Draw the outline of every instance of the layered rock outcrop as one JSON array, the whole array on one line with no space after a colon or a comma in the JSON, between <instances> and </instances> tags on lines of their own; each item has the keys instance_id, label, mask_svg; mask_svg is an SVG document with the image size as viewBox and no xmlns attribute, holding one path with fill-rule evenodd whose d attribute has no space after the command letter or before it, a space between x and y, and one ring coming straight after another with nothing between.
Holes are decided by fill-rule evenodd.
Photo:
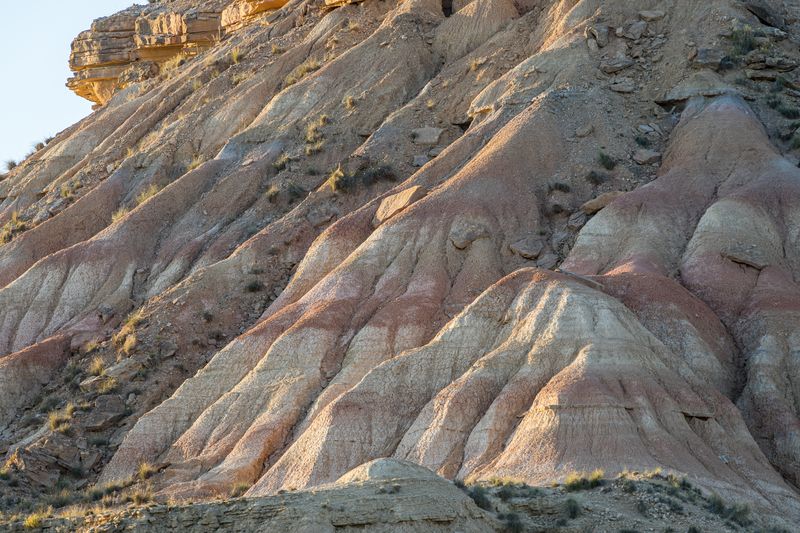
<instances>
[{"instance_id":1,"label":"layered rock outcrop","mask_svg":"<svg viewBox=\"0 0 800 533\"><path fill-rule=\"evenodd\" d=\"M94 22L91 29L80 34L72 44L70 67L75 73L66 85L80 96L101 105L106 104L115 92L137 82L146 80L174 67L174 63L184 58L197 55L220 40L224 32L240 28L263 11L281 7L286 0L267 2L236 2L226 7L228 0L206 0L198 3L184 0L141 8L136 7Z\"/></svg>"},{"instance_id":2,"label":"layered rock outcrop","mask_svg":"<svg viewBox=\"0 0 800 533\"><path fill-rule=\"evenodd\" d=\"M238 30L265 14L272 12L286 4L288 0L235 0L228 5L222 12L221 17L221 24L225 32L229 32Z\"/></svg>"},{"instance_id":3,"label":"layered rock outcrop","mask_svg":"<svg viewBox=\"0 0 800 533\"><path fill-rule=\"evenodd\" d=\"M797 166L798 55L790 37L798 31L792 9L769 6L779 29L734 1L663 3L480 0L446 5L428 0L366 2L329 9L313 2L288 3L260 23L228 36L212 28L233 29L277 5L260 2L176 2L136 8L100 22L73 47L74 64L99 81L80 86L106 105L0 181L0 222L24 220L0 256L0 390L0 415L0 436L10 452L41 459L51 431L22 424L39 394L67 402L59 383L93 383L80 390L94 410L110 392L127 402L121 418L75 413L71 432L105 433L114 443L90 468L100 483L126 481L146 462L158 471L149 481L159 497L213 497L243 485L253 497L329 484L363 463L388 457L420 464L447 478L481 482L500 476L542 485L600 467L610 477L630 469L672 471L717 494L790 518L800 517L800 378L796 359L800 318L800 171ZM123 71L151 60L159 68L195 42L199 48L166 76L143 81L133 76L125 94L117 92ZM765 65L782 65L781 80L745 77L756 47ZM693 60L712 48L729 60L725 69Z\"/></svg>"}]
</instances>

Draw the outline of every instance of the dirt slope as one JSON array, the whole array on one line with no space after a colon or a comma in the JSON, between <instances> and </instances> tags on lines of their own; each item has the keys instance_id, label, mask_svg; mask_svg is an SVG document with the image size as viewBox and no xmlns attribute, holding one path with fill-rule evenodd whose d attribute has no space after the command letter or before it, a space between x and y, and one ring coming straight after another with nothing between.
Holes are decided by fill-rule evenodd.
<instances>
[{"instance_id":1,"label":"dirt slope","mask_svg":"<svg viewBox=\"0 0 800 533\"><path fill-rule=\"evenodd\" d=\"M727 499L800 520L800 212L798 39L800 9L791 2L559 0L476 0L445 5L433 0L380 1L328 6L321 2L177 1L135 7L96 23L73 44L71 87L100 106L92 115L59 135L0 180L0 414L0 442L17 485L9 487L7 504L24 505L56 484L67 487L127 481L146 463L158 471L149 481L158 497L209 498L243 485L253 497L332 483L357 466L386 456L418 463L446 478L485 483L498 476L541 486L598 467L610 478L624 471L663 468Z\"/></svg>"}]
</instances>

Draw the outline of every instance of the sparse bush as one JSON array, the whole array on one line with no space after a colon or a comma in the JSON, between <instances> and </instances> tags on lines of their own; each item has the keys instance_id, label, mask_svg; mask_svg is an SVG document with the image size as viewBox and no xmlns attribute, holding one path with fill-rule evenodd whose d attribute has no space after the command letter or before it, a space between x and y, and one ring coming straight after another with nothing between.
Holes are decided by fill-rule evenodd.
<instances>
[{"instance_id":1,"label":"sparse bush","mask_svg":"<svg viewBox=\"0 0 800 533\"><path fill-rule=\"evenodd\" d=\"M571 188L568 183L562 182L556 182L548 184L548 192L557 191L567 193L571 192Z\"/></svg>"},{"instance_id":2,"label":"sparse bush","mask_svg":"<svg viewBox=\"0 0 800 533\"><path fill-rule=\"evenodd\" d=\"M48 426L52 431L60 433L68 433L71 427L69 421L72 420L75 409L75 405L70 402L65 407L63 410L50 412L48 416Z\"/></svg>"},{"instance_id":3,"label":"sparse bush","mask_svg":"<svg viewBox=\"0 0 800 533\"><path fill-rule=\"evenodd\" d=\"M776 110L783 116L790 119L795 119L800 118L800 109L794 106L784 103L780 103Z\"/></svg>"},{"instance_id":4,"label":"sparse bush","mask_svg":"<svg viewBox=\"0 0 800 533\"><path fill-rule=\"evenodd\" d=\"M642 135L636 135L635 140L636 144L644 148L648 148L651 144L650 139Z\"/></svg>"},{"instance_id":5,"label":"sparse bush","mask_svg":"<svg viewBox=\"0 0 800 533\"><path fill-rule=\"evenodd\" d=\"M284 50L279 46L275 44L271 44L271 51L273 55L280 55L284 53Z\"/></svg>"},{"instance_id":6,"label":"sparse bush","mask_svg":"<svg viewBox=\"0 0 800 533\"><path fill-rule=\"evenodd\" d=\"M337 192L346 190L348 188L347 177L344 171L340 165L335 169L333 170L329 176L328 180L326 182L330 187L332 191Z\"/></svg>"},{"instance_id":7,"label":"sparse bush","mask_svg":"<svg viewBox=\"0 0 800 533\"><path fill-rule=\"evenodd\" d=\"M5 166L6 170L10 172L12 170L18 166L17 162L13 160L8 160L5 162Z\"/></svg>"},{"instance_id":8,"label":"sparse bush","mask_svg":"<svg viewBox=\"0 0 800 533\"><path fill-rule=\"evenodd\" d=\"M486 61L486 58L475 58L470 61L470 71L474 72L478 70Z\"/></svg>"},{"instance_id":9,"label":"sparse bush","mask_svg":"<svg viewBox=\"0 0 800 533\"><path fill-rule=\"evenodd\" d=\"M142 204L148 200L156 195L161 189L155 184L151 184L143 190L137 195L136 200L136 205L138 206Z\"/></svg>"},{"instance_id":10,"label":"sparse bush","mask_svg":"<svg viewBox=\"0 0 800 533\"><path fill-rule=\"evenodd\" d=\"M383 180L390 181L395 181L397 178L392 168L387 165L382 165L375 167L363 167L352 175L345 173L340 164L330 175L326 183L334 192L346 192L358 186L369 186Z\"/></svg>"},{"instance_id":11,"label":"sparse bush","mask_svg":"<svg viewBox=\"0 0 800 533\"><path fill-rule=\"evenodd\" d=\"M285 185L285 190L288 196L290 202L294 202L296 200L305 196L307 191L293 181L288 179Z\"/></svg>"},{"instance_id":12,"label":"sparse bush","mask_svg":"<svg viewBox=\"0 0 800 533\"><path fill-rule=\"evenodd\" d=\"M97 339L93 339L93 340L88 341L84 344L83 349L83 353L85 354L89 354L95 351L100 347L100 343Z\"/></svg>"},{"instance_id":13,"label":"sparse bush","mask_svg":"<svg viewBox=\"0 0 800 533\"><path fill-rule=\"evenodd\" d=\"M633 481L628 479L624 479L622 482L621 487L622 491L626 493L632 493L636 491L636 485Z\"/></svg>"},{"instance_id":14,"label":"sparse bush","mask_svg":"<svg viewBox=\"0 0 800 533\"><path fill-rule=\"evenodd\" d=\"M746 526L750 525L751 521L749 517L750 513L750 509L747 505L735 504L729 507L721 497L716 494L712 494L707 500L706 509L724 519L727 519L741 526Z\"/></svg>"},{"instance_id":15,"label":"sparse bush","mask_svg":"<svg viewBox=\"0 0 800 533\"><path fill-rule=\"evenodd\" d=\"M23 527L26 529L35 529L41 527L42 521L47 517L45 513L39 512L30 514L26 517L23 523Z\"/></svg>"},{"instance_id":16,"label":"sparse bush","mask_svg":"<svg viewBox=\"0 0 800 533\"><path fill-rule=\"evenodd\" d=\"M267 190L265 194L267 200L271 203L275 203L277 200L280 193L280 188L273 183Z\"/></svg>"},{"instance_id":17,"label":"sparse bush","mask_svg":"<svg viewBox=\"0 0 800 533\"><path fill-rule=\"evenodd\" d=\"M42 400L38 407L38 412L47 412L55 409L59 402L59 400L54 396L48 396Z\"/></svg>"},{"instance_id":18,"label":"sparse bush","mask_svg":"<svg viewBox=\"0 0 800 533\"><path fill-rule=\"evenodd\" d=\"M287 76L284 81L285 86L290 86L300 81L308 74L317 70L321 67L321 63L316 58L309 58L293 69Z\"/></svg>"},{"instance_id":19,"label":"sparse bush","mask_svg":"<svg viewBox=\"0 0 800 533\"><path fill-rule=\"evenodd\" d=\"M658 478L662 477L663 471L662 467L657 467L643 473L643 476L649 479Z\"/></svg>"},{"instance_id":20,"label":"sparse bush","mask_svg":"<svg viewBox=\"0 0 800 533\"><path fill-rule=\"evenodd\" d=\"M609 155L602 151L599 151L597 160L600 165L607 170L613 170L616 165L616 161Z\"/></svg>"},{"instance_id":21,"label":"sparse bush","mask_svg":"<svg viewBox=\"0 0 800 533\"><path fill-rule=\"evenodd\" d=\"M126 207L120 207L119 209L112 214L112 224L117 222L123 218L128 214L130 210Z\"/></svg>"},{"instance_id":22,"label":"sparse bush","mask_svg":"<svg viewBox=\"0 0 800 533\"><path fill-rule=\"evenodd\" d=\"M568 498L565 502L565 509L567 516L571 519L577 518L581 513L581 507L579 503L573 498Z\"/></svg>"},{"instance_id":23,"label":"sparse bush","mask_svg":"<svg viewBox=\"0 0 800 533\"><path fill-rule=\"evenodd\" d=\"M252 280L245 285L246 292L253 293L262 291L265 288L262 282L258 280Z\"/></svg>"},{"instance_id":24,"label":"sparse bush","mask_svg":"<svg viewBox=\"0 0 800 533\"><path fill-rule=\"evenodd\" d=\"M17 234L27 230L27 223L21 219L18 212L14 211L9 219L0 230L0 244L5 244L11 241Z\"/></svg>"},{"instance_id":25,"label":"sparse bush","mask_svg":"<svg viewBox=\"0 0 800 533\"><path fill-rule=\"evenodd\" d=\"M145 480L149 478L156 473L157 469L148 463L144 462L139 465L137 472L137 478L140 480Z\"/></svg>"},{"instance_id":26,"label":"sparse bush","mask_svg":"<svg viewBox=\"0 0 800 533\"><path fill-rule=\"evenodd\" d=\"M488 498L486 489L483 487L478 485L474 485L468 489L468 494L478 507L488 511L491 511L493 507L489 498Z\"/></svg>"},{"instance_id":27,"label":"sparse bush","mask_svg":"<svg viewBox=\"0 0 800 533\"><path fill-rule=\"evenodd\" d=\"M348 95L344 97L343 102L345 109L350 110L354 109L355 107L355 100L353 96L349 95Z\"/></svg>"},{"instance_id":28,"label":"sparse bush","mask_svg":"<svg viewBox=\"0 0 800 533\"><path fill-rule=\"evenodd\" d=\"M112 377L107 377L98 385L97 390L98 394L102 395L110 393L117 389L118 385L118 381Z\"/></svg>"},{"instance_id":29,"label":"sparse bush","mask_svg":"<svg viewBox=\"0 0 800 533\"><path fill-rule=\"evenodd\" d=\"M54 494L47 496L45 500L47 504L55 508L61 508L74 503L76 499L76 495L66 488L59 491Z\"/></svg>"},{"instance_id":30,"label":"sparse bush","mask_svg":"<svg viewBox=\"0 0 800 533\"><path fill-rule=\"evenodd\" d=\"M231 52L231 59L233 63L233 64L237 64L243 59L243 55L241 50L239 47L235 47Z\"/></svg>"},{"instance_id":31,"label":"sparse bush","mask_svg":"<svg viewBox=\"0 0 800 533\"><path fill-rule=\"evenodd\" d=\"M502 521L504 525L505 531L511 533L521 533L524 529L521 519L519 514L515 513L506 513L498 515L498 519Z\"/></svg>"},{"instance_id":32,"label":"sparse bush","mask_svg":"<svg viewBox=\"0 0 800 533\"><path fill-rule=\"evenodd\" d=\"M205 157L201 154L195 154L192 159L187 166L187 172L191 171L199 167L203 163L205 162Z\"/></svg>"},{"instance_id":33,"label":"sparse bush","mask_svg":"<svg viewBox=\"0 0 800 533\"><path fill-rule=\"evenodd\" d=\"M105 372L105 364L103 360L100 356L95 356L91 361L88 370L89 373L94 376L102 376Z\"/></svg>"},{"instance_id":34,"label":"sparse bush","mask_svg":"<svg viewBox=\"0 0 800 533\"><path fill-rule=\"evenodd\" d=\"M325 140L319 141L313 144L306 145L305 150L305 155L310 157L311 156L322 151L325 145Z\"/></svg>"},{"instance_id":35,"label":"sparse bush","mask_svg":"<svg viewBox=\"0 0 800 533\"><path fill-rule=\"evenodd\" d=\"M129 356L136 346L137 344L137 337L135 333L131 333L125 337L125 339L119 351L127 356Z\"/></svg>"},{"instance_id":36,"label":"sparse bush","mask_svg":"<svg viewBox=\"0 0 800 533\"><path fill-rule=\"evenodd\" d=\"M565 489L570 492L574 491L585 490L598 487L605 483L603 482L604 470L597 469L587 476L585 473L573 472L566 477L564 485Z\"/></svg>"},{"instance_id":37,"label":"sparse bush","mask_svg":"<svg viewBox=\"0 0 800 533\"><path fill-rule=\"evenodd\" d=\"M241 482L235 484L232 488L230 493L230 497L235 498L241 497L250 487L250 484Z\"/></svg>"},{"instance_id":38,"label":"sparse bush","mask_svg":"<svg viewBox=\"0 0 800 533\"><path fill-rule=\"evenodd\" d=\"M777 109L782 103L782 101L780 97L774 95L770 95L772 96L767 97L765 101L766 105L769 107L773 109Z\"/></svg>"},{"instance_id":39,"label":"sparse bush","mask_svg":"<svg viewBox=\"0 0 800 533\"><path fill-rule=\"evenodd\" d=\"M141 323L144 318L144 310L141 307L127 316L122 328L121 328L119 332L112 336L112 343L118 348L122 347L126 341L126 337L132 334L135 334L136 327Z\"/></svg>"},{"instance_id":40,"label":"sparse bush","mask_svg":"<svg viewBox=\"0 0 800 533\"><path fill-rule=\"evenodd\" d=\"M328 115L322 114L315 120L308 123L306 127L305 137L305 141L308 145L319 141L324 138L321 131L322 128L329 123L329 119Z\"/></svg>"},{"instance_id":41,"label":"sparse bush","mask_svg":"<svg viewBox=\"0 0 800 533\"><path fill-rule=\"evenodd\" d=\"M152 491L148 487L143 489L137 489L132 491L127 494L125 500L134 504L135 505L142 505L149 502L153 499Z\"/></svg>"},{"instance_id":42,"label":"sparse bush","mask_svg":"<svg viewBox=\"0 0 800 533\"><path fill-rule=\"evenodd\" d=\"M733 29L731 33L730 38L732 45L732 51L735 56L743 56L751 51L756 49L758 45L754 31L749 25L745 25Z\"/></svg>"},{"instance_id":43,"label":"sparse bush","mask_svg":"<svg viewBox=\"0 0 800 533\"><path fill-rule=\"evenodd\" d=\"M277 170L280 171L284 170L287 166L289 161L289 157L286 153L281 153L278 157L273 163L273 167Z\"/></svg>"}]
</instances>

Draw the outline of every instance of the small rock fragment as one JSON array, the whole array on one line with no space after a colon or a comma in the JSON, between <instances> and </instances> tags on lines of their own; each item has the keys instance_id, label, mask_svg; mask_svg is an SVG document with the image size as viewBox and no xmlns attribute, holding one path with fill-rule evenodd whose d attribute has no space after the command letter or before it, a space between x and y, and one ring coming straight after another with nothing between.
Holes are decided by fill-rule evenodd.
<instances>
[{"instance_id":1,"label":"small rock fragment","mask_svg":"<svg viewBox=\"0 0 800 533\"><path fill-rule=\"evenodd\" d=\"M615 92L622 93L633 93L636 89L636 85L634 81L630 78L626 77L618 77L609 85L609 89Z\"/></svg>"},{"instance_id":2,"label":"small rock fragment","mask_svg":"<svg viewBox=\"0 0 800 533\"><path fill-rule=\"evenodd\" d=\"M418 145L431 146L438 144L442 133L444 129L427 126L415 129L412 132L412 136L414 143Z\"/></svg>"},{"instance_id":3,"label":"small rock fragment","mask_svg":"<svg viewBox=\"0 0 800 533\"><path fill-rule=\"evenodd\" d=\"M581 206L581 210L588 215L592 215L598 212L604 208L614 200L626 193L623 191L611 191L609 192L603 193L593 199L586 202Z\"/></svg>"},{"instance_id":4,"label":"small rock fragment","mask_svg":"<svg viewBox=\"0 0 800 533\"><path fill-rule=\"evenodd\" d=\"M639 149L634 153L633 158L635 162L641 165L650 164L658 162L661 158L661 153L652 150L646 149Z\"/></svg>"},{"instance_id":5,"label":"small rock fragment","mask_svg":"<svg viewBox=\"0 0 800 533\"><path fill-rule=\"evenodd\" d=\"M601 62L599 69L608 74L619 72L635 64L635 62L630 58L626 56L618 56L613 58L607 59Z\"/></svg>"},{"instance_id":6,"label":"small rock fragment","mask_svg":"<svg viewBox=\"0 0 800 533\"><path fill-rule=\"evenodd\" d=\"M656 21L661 19L665 16L665 12L661 10L646 10L638 12L639 17L643 20L647 22L651 22Z\"/></svg>"},{"instance_id":7,"label":"small rock fragment","mask_svg":"<svg viewBox=\"0 0 800 533\"><path fill-rule=\"evenodd\" d=\"M524 258L530 260L536 259L540 255L544 245L541 239L536 237L528 237L510 245L511 251Z\"/></svg>"},{"instance_id":8,"label":"small rock fragment","mask_svg":"<svg viewBox=\"0 0 800 533\"><path fill-rule=\"evenodd\" d=\"M415 155L411 164L415 167L421 167L428 163L429 159L430 158L426 155L423 154L419 155Z\"/></svg>"},{"instance_id":9,"label":"small rock fragment","mask_svg":"<svg viewBox=\"0 0 800 533\"><path fill-rule=\"evenodd\" d=\"M557 266L559 258L556 254L548 253L541 257L537 262L537 267L550 270Z\"/></svg>"}]
</instances>

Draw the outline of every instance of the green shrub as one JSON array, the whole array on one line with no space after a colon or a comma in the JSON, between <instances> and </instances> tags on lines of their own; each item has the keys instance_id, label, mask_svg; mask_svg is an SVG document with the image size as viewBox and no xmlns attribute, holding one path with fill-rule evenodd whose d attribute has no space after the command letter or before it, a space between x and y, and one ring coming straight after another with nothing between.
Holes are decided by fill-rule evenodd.
<instances>
[{"instance_id":1,"label":"green shrub","mask_svg":"<svg viewBox=\"0 0 800 533\"><path fill-rule=\"evenodd\" d=\"M586 175L585 179L589 182L594 185L599 185L605 182L609 179L609 176L605 173L592 170Z\"/></svg>"},{"instance_id":2,"label":"green shrub","mask_svg":"<svg viewBox=\"0 0 800 533\"><path fill-rule=\"evenodd\" d=\"M577 518L581 513L582 510L580 504L573 498L568 498L565 502L565 509L567 516L571 519Z\"/></svg>"},{"instance_id":3,"label":"green shrub","mask_svg":"<svg viewBox=\"0 0 800 533\"><path fill-rule=\"evenodd\" d=\"M493 507L491 502L487 495L487 490L483 487L478 485L474 485L468 489L468 494L472 499L478 507L488 511L491 511Z\"/></svg>"},{"instance_id":4,"label":"green shrub","mask_svg":"<svg viewBox=\"0 0 800 533\"><path fill-rule=\"evenodd\" d=\"M613 170L616 165L616 161L610 156L604 152L600 151L597 158L598 162L601 166L607 170Z\"/></svg>"},{"instance_id":5,"label":"green shrub","mask_svg":"<svg viewBox=\"0 0 800 533\"><path fill-rule=\"evenodd\" d=\"M252 280L246 284L245 288L246 292L253 293L262 291L265 287L261 281L257 280Z\"/></svg>"},{"instance_id":6,"label":"green shrub","mask_svg":"<svg viewBox=\"0 0 800 533\"><path fill-rule=\"evenodd\" d=\"M502 521L504 526L504 531L511 533L521 533L524 529L519 513L510 513L498 514L498 519Z\"/></svg>"},{"instance_id":7,"label":"green shrub","mask_svg":"<svg viewBox=\"0 0 800 533\"><path fill-rule=\"evenodd\" d=\"M758 45L754 31L748 24L740 27L735 28L731 33L730 39L732 44L732 50L735 56L742 56L756 49Z\"/></svg>"}]
</instances>

